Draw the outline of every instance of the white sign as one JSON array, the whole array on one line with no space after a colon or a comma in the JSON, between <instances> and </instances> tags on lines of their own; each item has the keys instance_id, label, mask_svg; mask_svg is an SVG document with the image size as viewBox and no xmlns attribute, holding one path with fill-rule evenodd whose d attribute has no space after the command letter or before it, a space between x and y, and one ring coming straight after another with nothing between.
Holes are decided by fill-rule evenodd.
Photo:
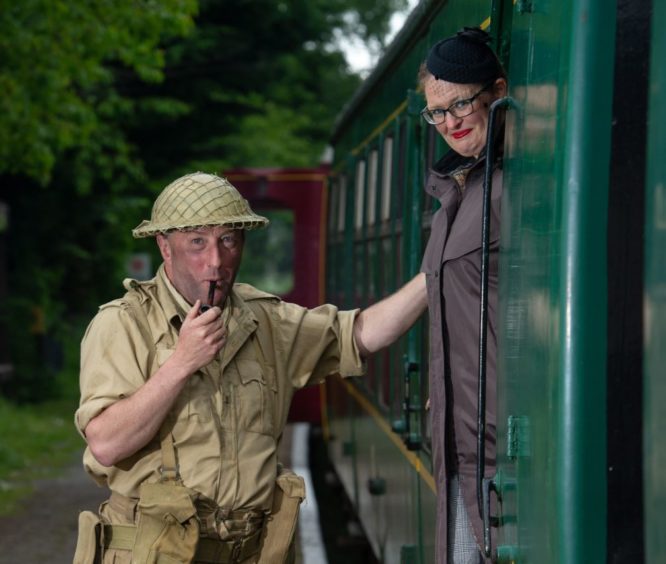
<instances>
[{"instance_id":1,"label":"white sign","mask_svg":"<svg viewBox=\"0 0 666 564\"><path fill-rule=\"evenodd\" d=\"M147 253L135 253L130 255L126 263L126 271L129 278L140 280L147 280L153 277L151 256Z\"/></svg>"}]
</instances>

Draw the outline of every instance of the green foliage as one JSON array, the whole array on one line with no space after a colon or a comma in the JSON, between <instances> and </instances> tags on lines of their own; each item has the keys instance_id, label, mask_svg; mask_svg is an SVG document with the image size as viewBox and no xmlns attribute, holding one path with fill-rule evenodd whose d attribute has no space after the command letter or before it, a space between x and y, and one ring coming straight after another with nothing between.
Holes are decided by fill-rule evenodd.
<instances>
[{"instance_id":1,"label":"green foliage","mask_svg":"<svg viewBox=\"0 0 666 564\"><path fill-rule=\"evenodd\" d=\"M361 82L359 77L351 72L335 41L342 34L354 34L379 43L386 33L391 13L407 4L404 0L294 0L290 1L258 0L203 0L194 32L185 40L173 44L165 52L165 82L146 87L144 95L178 100L192 108L187 114L161 120L144 113L136 120L131 136L140 147L149 174L166 182L182 173L197 169L220 172L228 168L250 166L313 166L318 165L336 116Z\"/></svg>"},{"instance_id":2,"label":"green foliage","mask_svg":"<svg viewBox=\"0 0 666 564\"><path fill-rule=\"evenodd\" d=\"M96 138L108 132L104 126L109 110L104 106L114 99L112 86L116 76L126 76L133 72L142 80L155 82L161 80L164 55L158 44L166 38L185 34L192 26L192 16L196 8L196 0L117 0L113 2L79 2L63 0L26 0L11 2L5 0L0 11L0 56L4 62L0 70L0 111L4 117L0 124L0 173L22 173L46 184L58 159L65 150L75 147L85 147Z\"/></svg>"},{"instance_id":3,"label":"green foliage","mask_svg":"<svg viewBox=\"0 0 666 564\"><path fill-rule=\"evenodd\" d=\"M10 298L0 303L0 322L10 334L11 358L16 370L14 397L37 400L54 395L51 356L73 316L91 317L100 303L121 295L125 261L132 251L155 251L154 241L133 241L129 231L148 215L155 195L172 179L196 169L221 173L234 166L317 166L335 118L361 81L350 71L335 41L342 34L354 34L380 45L392 11L405 6L405 0L123 0L90 2L71 0L0 0L0 112L0 201L10 206L9 230L0 235L0 261L6 246L6 264L0 264L0 283L6 268ZM32 325L36 311L43 317L43 332L36 333Z\"/></svg>"},{"instance_id":4,"label":"green foliage","mask_svg":"<svg viewBox=\"0 0 666 564\"><path fill-rule=\"evenodd\" d=\"M270 228L248 231L246 235L241 266L237 276L237 281L248 283L266 292L281 295L293 290L294 278L293 264L294 254L294 215L292 211L280 209L269 210L257 209L256 211L270 220Z\"/></svg>"},{"instance_id":5,"label":"green foliage","mask_svg":"<svg viewBox=\"0 0 666 564\"><path fill-rule=\"evenodd\" d=\"M36 374L21 370L19 385L12 385L12 398L20 400L30 399L29 403L21 402L17 404L0 396L0 487L0 515L10 512L22 498L30 492L32 479L51 476L54 469L70 464L75 453L80 452L84 444L73 424L73 417L77 406L79 393L78 382L79 344L88 320L79 319L65 324L61 323L56 337L48 337L51 346L56 347L60 356L58 367L33 361L33 366L41 370ZM43 388L47 388L56 400L34 403L35 399L43 399L49 395Z\"/></svg>"},{"instance_id":6,"label":"green foliage","mask_svg":"<svg viewBox=\"0 0 666 564\"><path fill-rule=\"evenodd\" d=\"M316 159L323 151L323 140L313 146L311 138L303 133L310 125L309 117L296 112L289 107L279 106L272 102L265 102L260 112L248 114L239 120L237 131L221 139L221 149L223 154L234 155L233 163L237 165L243 164L248 167L257 167L269 162L271 166L312 166ZM276 143L271 133L277 130L281 131L281 143Z\"/></svg>"}]
</instances>

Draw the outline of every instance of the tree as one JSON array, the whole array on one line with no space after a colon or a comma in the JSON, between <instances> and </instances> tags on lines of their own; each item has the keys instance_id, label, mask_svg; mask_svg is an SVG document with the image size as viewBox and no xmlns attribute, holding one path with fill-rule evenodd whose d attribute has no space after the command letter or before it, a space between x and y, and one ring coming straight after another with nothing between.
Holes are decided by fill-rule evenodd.
<instances>
[{"instance_id":1,"label":"tree","mask_svg":"<svg viewBox=\"0 0 666 564\"><path fill-rule=\"evenodd\" d=\"M143 81L154 82L162 80L163 51L157 47L168 38L185 35L192 27L197 0L117 0L113 2L81 2L62 0L23 0L19 2L4 0L0 12L0 55L4 63L0 69L0 110L4 118L0 123L0 173L23 174L46 185L56 163L67 149L86 147L100 137L112 133L114 147L123 157L129 152L121 137L109 130L107 121L111 114L123 110L123 104L114 90L114 80L130 71Z\"/></svg>"},{"instance_id":2,"label":"tree","mask_svg":"<svg viewBox=\"0 0 666 564\"><path fill-rule=\"evenodd\" d=\"M335 40L341 34L355 34L380 44L386 34L391 13L407 4L405 0L251 0L204 0L201 5L195 31L186 39L166 50L165 82L147 86L139 96L151 99L164 97L181 101L188 111L165 119L162 115L139 115L132 136L141 147L149 173L165 180L194 168L219 171L236 166L316 165L327 142L335 117L360 83L359 77L351 72Z\"/></svg>"},{"instance_id":3,"label":"tree","mask_svg":"<svg viewBox=\"0 0 666 564\"><path fill-rule=\"evenodd\" d=\"M200 0L101 0L94 2L71 0L0 0L0 112L0 201L9 204L8 261L10 298L0 312L11 322L12 354L20 371L40 370L32 364L40 357L30 336L34 308L43 313L45 332L54 334L63 320L79 313L88 318L96 305L118 295L125 261L130 249L151 248L150 241L133 242L129 230L150 213L150 204L156 192L178 175L198 169L219 173L232 166L317 165L335 117L361 81L348 67L334 40L338 33L355 33L370 41L382 41L392 11L405 6L405 0Z\"/></svg>"}]
</instances>

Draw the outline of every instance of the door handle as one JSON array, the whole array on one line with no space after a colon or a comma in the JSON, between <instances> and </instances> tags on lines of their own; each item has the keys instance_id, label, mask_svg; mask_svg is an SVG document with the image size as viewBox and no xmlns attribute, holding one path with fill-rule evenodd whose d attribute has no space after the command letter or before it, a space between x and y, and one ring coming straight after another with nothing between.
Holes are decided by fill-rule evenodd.
<instances>
[{"instance_id":1,"label":"door handle","mask_svg":"<svg viewBox=\"0 0 666 564\"><path fill-rule=\"evenodd\" d=\"M486 157L483 187L481 280L480 281L479 364L477 399L477 460L476 473L477 501L479 514L484 524L484 555L489 558L492 548L491 544L490 527L493 521L490 516L490 499L491 491L496 491L492 479L485 479L485 445L486 423L486 381L488 310L488 293L490 238L490 223L493 167L494 161L494 145L498 111L503 108L513 104L513 100L509 97L503 97L493 102L490 108L486 144Z\"/></svg>"}]
</instances>

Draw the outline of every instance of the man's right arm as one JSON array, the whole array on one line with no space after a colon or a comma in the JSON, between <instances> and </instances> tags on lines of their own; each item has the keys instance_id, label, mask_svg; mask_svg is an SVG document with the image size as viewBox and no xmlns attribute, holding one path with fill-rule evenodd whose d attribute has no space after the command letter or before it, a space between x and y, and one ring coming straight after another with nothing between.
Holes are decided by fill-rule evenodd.
<instances>
[{"instance_id":1,"label":"man's right arm","mask_svg":"<svg viewBox=\"0 0 666 564\"><path fill-rule=\"evenodd\" d=\"M84 430L85 437L93 455L102 465L111 466L135 453L153 439L189 377L212 360L223 346L225 335L219 308L212 308L199 316L199 301L192 308L183 322L176 347L169 359L132 394L113 403L89 421Z\"/></svg>"},{"instance_id":2,"label":"man's right arm","mask_svg":"<svg viewBox=\"0 0 666 564\"><path fill-rule=\"evenodd\" d=\"M355 321L354 328L354 337L362 356L365 357L392 344L411 327L427 308L426 274L419 273L399 290L360 312Z\"/></svg>"}]
</instances>

